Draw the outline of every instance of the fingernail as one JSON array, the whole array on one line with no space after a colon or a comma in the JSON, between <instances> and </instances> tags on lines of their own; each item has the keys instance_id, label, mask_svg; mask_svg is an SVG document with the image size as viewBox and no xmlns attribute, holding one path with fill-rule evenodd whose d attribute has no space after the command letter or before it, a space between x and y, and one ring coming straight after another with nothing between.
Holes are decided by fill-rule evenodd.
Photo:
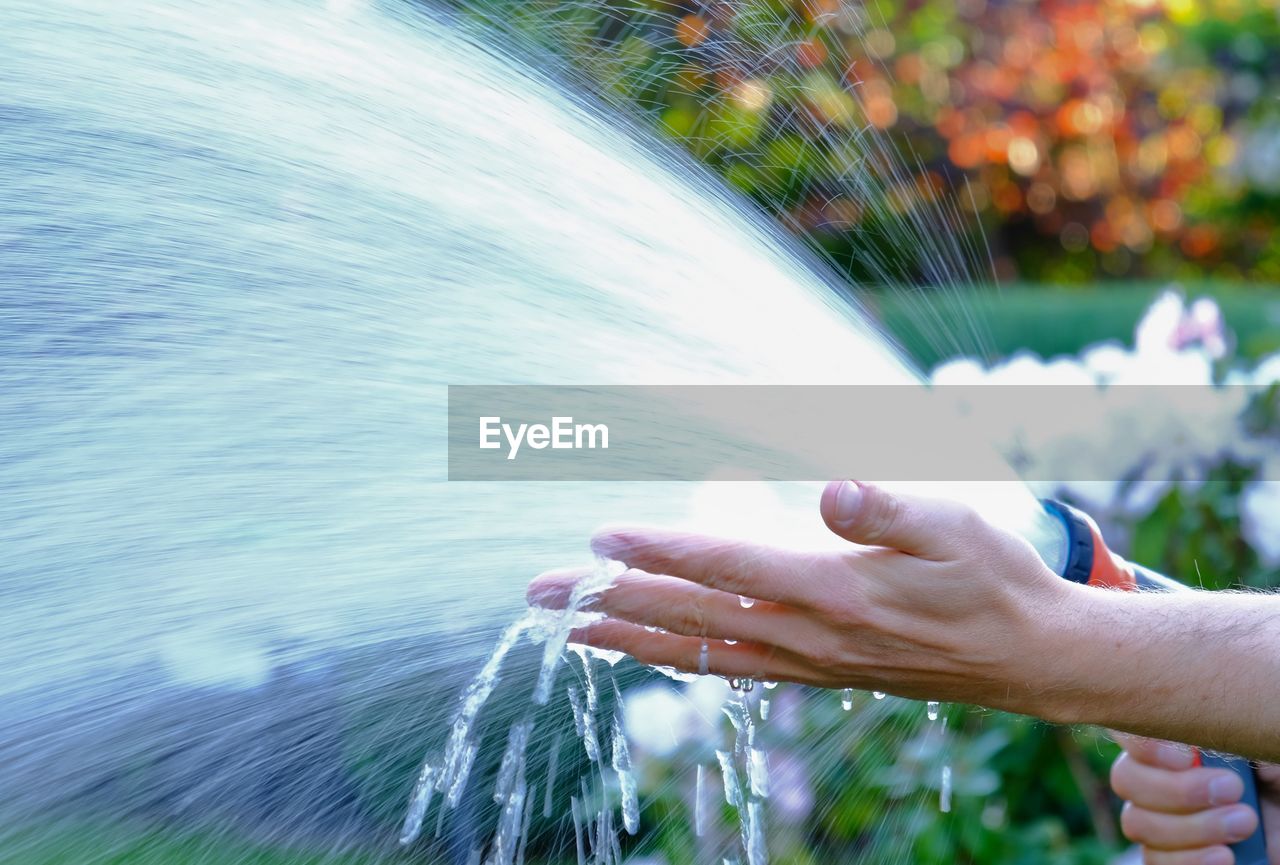
<instances>
[{"instance_id":1,"label":"fingernail","mask_svg":"<svg viewBox=\"0 0 1280 865\"><path fill-rule=\"evenodd\" d=\"M1247 808L1241 807L1231 809L1222 817L1222 826L1227 838L1234 840L1241 840L1248 837L1254 830L1256 826L1256 816Z\"/></svg>"},{"instance_id":2,"label":"fingernail","mask_svg":"<svg viewBox=\"0 0 1280 865\"><path fill-rule=\"evenodd\" d=\"M846 480L841 482L837 489L835 497L833 519L841 523L851 523L857 517L863 495L862 489L852 481Z\"/></svg>"},{"instance_id":3,"label":"fingernail","mask_svg":"<svg viewBox=\"0 0 1280 865\"><path fill-rule=\"evenodd\" d=\"M1210 805L1224 805L1238 802L1243 795L1243 782L1237 775L1223 775L1212 780L1208 786Z\"/></svg>"},{"instance_id":4,"label":"fingernail","mask_svg":"<svg viewBox=\"0 0 1280 865\"><path fill-rule=\"evenodd\" d=\"M1162 766L1172 769L1184 769L1191 768L1195 762L1195 754L1189 747L1175 743L1162 743L1157 749L1157 759Z\"/></svg>"}]
</instances>

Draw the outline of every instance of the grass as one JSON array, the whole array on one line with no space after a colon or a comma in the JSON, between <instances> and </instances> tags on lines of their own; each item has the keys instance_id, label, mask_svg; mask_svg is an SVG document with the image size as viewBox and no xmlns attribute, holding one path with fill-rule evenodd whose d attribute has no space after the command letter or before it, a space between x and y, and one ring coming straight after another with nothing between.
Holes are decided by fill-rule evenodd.
<instances>
[{"instance_id":1,"label":"grass","mask_svg":"<svg viewBox=\"0 0 1280 865\"><path fill-rule=\"evenodd\" d=\"M1029 349L1045 357L1078 353L1084 346L1110 339L1131 345L1134 328L1145 309L1166 284L1123 283L1076 287L1028 285L924 295L915 292L895 291L873 295L869 304L887 330L917 362L927 369L956 354L977 354L990 358L1008 355L1020 349ZM1187 299L1208 295L1218 302L1230 330L1236 335L1238 355L1253 360L1280 349L1280 287L1203 283L1182 286Z\"/></svg>"},{"instance_id":2,"label":"grass","mask_svg":"<svg viewBox=\"0 0 1280 865\"><path fill-rule=\"evenodd\" d=\"M123 825L97 826L58 823L45 827L0 836L0 863L7 865L372 865L388 860L369 853L340 853L297 850L220 835L148 829L133 831Z\"/></svg>"}]
</instances>

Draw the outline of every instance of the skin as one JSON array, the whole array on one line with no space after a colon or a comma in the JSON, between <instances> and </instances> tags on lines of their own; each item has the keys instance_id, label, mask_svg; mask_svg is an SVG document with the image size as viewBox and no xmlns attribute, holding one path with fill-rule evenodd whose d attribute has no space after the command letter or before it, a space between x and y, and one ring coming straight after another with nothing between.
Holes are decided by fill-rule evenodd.
<instances>
[{"instance_id":1,"label":"skin","mask_svg":"<svg viewBox=\"0 0 1280 865\"><path fill-rule=\"evenodd\" d=\"M1232 865L1234 858L1228 845L1248 837L1256 827L1258 817L1251 808L1238 804L1244 790L1240 779L1228 770L1197 766L1193 749L1177 744L1117 733L1113 735L1124 749L1111 770L1111 785L1118 795L1126 800L1121 819L1122 830L1130 840L1142 846L1145 865ZM1280 767L1264 763L1257 768L1262 817L1267 838L1280 838ZM1280 865L1280 845L1270 845L1268 852L1271 865Z\"/></svg>"},{"instance_id":2,"label":"skin","mask_svg":"<svg viewBox=\"0 0 1280 865\"><path fill-rule=\"evenodd\" d=\"M698 672L703 641L709 674L888 692L910 698L972 703L1069 724L1088 723L1267 760L1280 760L1280 688L1280 609L1274 596L1221 593L1122 593L1076 585L1051 573L1028 543L955 502L894 494L870 484L843 481L827 485L819 509L828 527L851 544L833 552L796 552L746 542L652 528L624 528L602 531L592 540L596 553L624 562L630 569L589 602L604 618L573 633L573 640L626 652L644 663ZM530 602L562 608L582 570L544 573L529 586ZM738 595L758 600L747 610Z\"/></svg>"}]
</instances>

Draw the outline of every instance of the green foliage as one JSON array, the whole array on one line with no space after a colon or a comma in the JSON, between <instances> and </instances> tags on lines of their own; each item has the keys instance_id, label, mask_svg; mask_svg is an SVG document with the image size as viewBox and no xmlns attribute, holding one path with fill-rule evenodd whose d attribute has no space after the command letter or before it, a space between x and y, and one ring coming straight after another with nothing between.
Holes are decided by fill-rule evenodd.
<instances>
[{"instance_id":1,"label":"green foliage","mask_svg":"<svg viewBox=\"0 0 1280 865\"><path fill-rule=\"evenodd\" d=\"M997 276L1079 284L1108 276L1280 280L1280 241L1276 240L1280 177L1274 154L1279 139L1280 23L1275 0L1104 0L1070 4L1000 4L974 0L863 3L856 0L741 0L731 3L546 0L453 0L465 13L532 47L537 64L559 63L572 79L687 150L857 283L950 285L992 276L985 247L991 242Z\"/></svg>"}]
</instances>

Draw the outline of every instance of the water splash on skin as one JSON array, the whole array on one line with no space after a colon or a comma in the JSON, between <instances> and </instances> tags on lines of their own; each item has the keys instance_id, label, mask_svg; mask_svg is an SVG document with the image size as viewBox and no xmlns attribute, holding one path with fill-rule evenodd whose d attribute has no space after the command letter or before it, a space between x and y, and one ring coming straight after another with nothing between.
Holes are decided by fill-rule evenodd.
<instances>
[{"instance_id":1,"label":"water splash on skin","mask_svg":"<svg viewBox=\"0 0 1280 865\"><path fill-rule=\"evenodd\" d=\"M540 675L534 694L534 700L537 705L545 705L549 699L559 665L563 657L570 633L579 623L578 613L583 603L594 594L609 586L622 569L621 564L597 556L592 572L574 585L564 609L557 614L555 626L546 639Z\"/></svg>"}]
</instances>

